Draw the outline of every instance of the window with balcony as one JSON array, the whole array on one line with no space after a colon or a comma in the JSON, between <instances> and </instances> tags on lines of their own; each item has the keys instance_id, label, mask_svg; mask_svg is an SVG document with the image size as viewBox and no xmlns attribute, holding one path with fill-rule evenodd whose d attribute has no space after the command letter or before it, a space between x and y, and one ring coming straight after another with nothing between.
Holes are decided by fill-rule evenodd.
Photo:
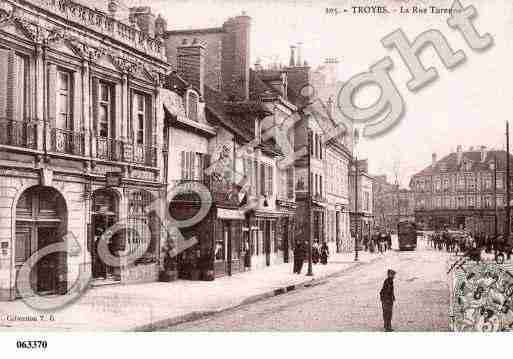
<instances>
[{"instance_id":1,"label":"window with balcony","mask_svg":"<svg viewBox=\"0 0 513 359\"><path fill-rule=\"evenodd\" d=\"M450 184L449 179L445 178L444 180L443 178L443 187L444 191L446 191L450 189Z\"/></svg>"},{"instance_id":2,"label":"window with balcony","mask_svg":"<svg viewBox=\"0 0 513 359\"><path fill-rule=\"evenodd\" d=\"M134 92L133 97L133 114L132 121L134 128L135 136L135 140L136 144L142 145L146 142L145 137L145 129L147 121L147 112L146 105L147 101L146 96L140 93Z\"/></svg>"},{"instance_id":3,"label":"window with balcony","mask_svg":"<svg viewBox=\"0 0 513 359\"><path fill-rule=\"evenodd\" d=\"M30 64L28 57L9 49L0 48L0 72L2 76L0 83L0 144L30 148L36 148L36 143L37 131L36 124L29 122L30 111L28 98L31 88L28 80ZM12 97L7 95L12 93Z\"/></svg>"},{"instance_id":4,"label":"window with balcony","mask_svg":"<svg viewBox=\"0 0 513 359\"><path fill-rule=\"evenodd\" d=\"M56 128L66 130L73 130L72 115L72 90L71 73L60 69L57 73L57 85L56 89L57 91L56 95L57 107Z\"/></svg>"},{"instance_id":5,"label":"window with balcony","mask_svg":"<svg viewBox=\"0 0 513 359\"><path fill-rule=\"evenodd\" d=\"M114 111L113 104L113 97L114 88L111 84L104 82L99 82L98 113L97 121L98 131L98 136L105 138L113 138L114 130L112 122L113 112Z\"/></svg>"}]
</instances>

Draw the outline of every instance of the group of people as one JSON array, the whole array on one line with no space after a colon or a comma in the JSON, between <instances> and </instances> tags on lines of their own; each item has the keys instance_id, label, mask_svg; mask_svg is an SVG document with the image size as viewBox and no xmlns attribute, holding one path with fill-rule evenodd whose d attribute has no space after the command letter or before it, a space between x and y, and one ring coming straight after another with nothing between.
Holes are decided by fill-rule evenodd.
<instances>
[{"instance_id":1,"label":"group of people","mask_svg":"<svg viewBox=\"0 0 513 359\"><path fill-rule=\"evenodd\" d=\"M392 245L392 241L391 236L389 232L381 231L374 231L371 237L365 236L363 240L363 244L365 251L369 251L371 253L378 251L379 253L383 253L387 250L391 249Z\"/></svg>"},{"instance_id":2,"label":"group of people","mask_svg":"<svg viewBox=\"0 0 513 359\"><path fill-rule=\"evenodd\" d=\"M305 260L308 258L308 243L305 241L298 241L294 249L294 265L293 272L296 274L300 274ZM326 242L324 242L320 246L318 240L315 240L311 248L312 252L312 262L315 264L322 263L320 264L327 265L329 256L330 255L328 246Z\"/></svg>"},{"instance_id":3,"label":"group of people","mask_svg":"<svg viewBox=\"0 0 513 359\"><path fill-rule=\"evenodd\" d=\"M447 252L454 253L465 252L469 250L473 249L479 246L479 244L470 234L465 232L452 234L446 229L434 232L430 239L430 243L433 248L441 251L446 250Z\"/></svg>"}]
</instances>

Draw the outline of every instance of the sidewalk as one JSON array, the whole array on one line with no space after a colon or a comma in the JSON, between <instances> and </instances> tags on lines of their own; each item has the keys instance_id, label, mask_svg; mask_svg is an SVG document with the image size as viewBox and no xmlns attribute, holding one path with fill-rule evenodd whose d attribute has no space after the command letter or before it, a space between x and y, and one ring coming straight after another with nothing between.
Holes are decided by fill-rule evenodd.
<instances>
[{"instance_id":1,"label":"sidewalk","mask_svg":"<svg viewBox=\"0 0 513 359\"><path fill-rule=\"evenodd\" d=\"M268 268L241 273L230 277L223 277L211 282L180 280L168 283L159 282L146 284L126 285L116 285L97 287L87 290L80 300L60 311L53 313L54 321L49 320L51 313L40 313L30 308L22 301L4 302L0 303L0 330L9 331L19 330L86 331L112 331L151 330L165 327L253 302L300 288L318 284L351 268L383 258L383 255L360 252L360 262L354 262L354 253L334 254L327 265L314 265L314 277L306 277L307 264L303 268L302 275L292 274L292 263L272 266ZM19 317L35 317L38 321L12 320L15 315ZM41 314L45 314L45 320L40 319Z\"/></svg>"}]
</instances>

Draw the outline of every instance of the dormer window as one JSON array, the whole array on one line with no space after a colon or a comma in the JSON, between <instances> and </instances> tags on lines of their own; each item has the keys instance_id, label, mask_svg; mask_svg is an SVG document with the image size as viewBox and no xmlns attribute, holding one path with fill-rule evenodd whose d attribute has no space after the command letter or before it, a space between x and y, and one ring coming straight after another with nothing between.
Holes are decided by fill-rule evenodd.
<instances>
[{"instance_id":1,"label":"dormer window","mask_svg":"<svg viewBox=\"0 0 513 359\"><path fill-rule=\"evenodd\" d=\"M191 91L189 91L187 101L188 106L187 107L187 114L188 118L194 121L198 121L198 106L199 100L198 96L195 92Z\"/></svg>"}]
</instances>

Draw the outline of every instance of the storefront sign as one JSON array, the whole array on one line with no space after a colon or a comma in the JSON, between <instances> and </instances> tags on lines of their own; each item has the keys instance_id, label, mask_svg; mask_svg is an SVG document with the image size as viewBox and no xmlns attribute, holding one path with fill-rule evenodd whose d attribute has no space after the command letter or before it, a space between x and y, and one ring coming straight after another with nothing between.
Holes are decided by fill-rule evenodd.
<instances>
[{"instance_id":1,"label":"storefront sign","mask_svg":"<svg viewBox=\"0 0 513 359\"><path fill-rule=\"evenodd\" d=\"M245 219L243 211L235 210L218 208L217 211L218 218L225 219L232 219L236 220L240 219L243 220Z\"/></svg>"},{"instance_id":2,"label":"storefront sign","mask_svg":"<svg viewBox=\"0 0 513 359\"><path fill-rule=\"evenodd\" d=\"M107 172L106 175L106 187L120 187L121 185L122 180L122 176L121 172Z\"/></svg>"}]
</instances>

